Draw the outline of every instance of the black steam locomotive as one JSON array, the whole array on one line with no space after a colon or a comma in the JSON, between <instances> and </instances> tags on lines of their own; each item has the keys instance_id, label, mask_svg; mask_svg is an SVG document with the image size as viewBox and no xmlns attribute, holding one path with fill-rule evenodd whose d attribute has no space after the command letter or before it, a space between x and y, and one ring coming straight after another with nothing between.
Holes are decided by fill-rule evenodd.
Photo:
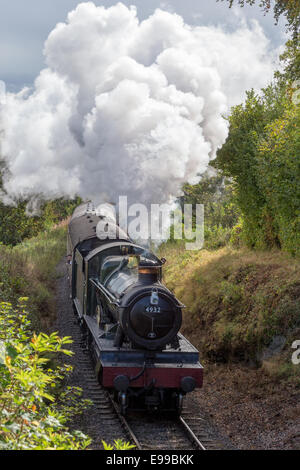
<instances>
[{"instance_id":1,"label":"black steam locomotive","mask_svg":"<svg viewBox=\"0 0 300 470\"><path fill-rule=\"evenodd\" d=\"M123 414L128 409L161 409L180 413L184 394L202 386L203 370L199 362L198 352L179 332L182 321L182 305L175 297L161 282L163 260L158 259L153 253L136 244L117 226L115 221L106 214L96 211L92 203L85 203L75 209L68 228L68 243L69 273L72 299L75 313L78 317L86 337L87 346L94 360L96 373L102 386L113 392L120 405Z\"/></svg>"}]
</instances>

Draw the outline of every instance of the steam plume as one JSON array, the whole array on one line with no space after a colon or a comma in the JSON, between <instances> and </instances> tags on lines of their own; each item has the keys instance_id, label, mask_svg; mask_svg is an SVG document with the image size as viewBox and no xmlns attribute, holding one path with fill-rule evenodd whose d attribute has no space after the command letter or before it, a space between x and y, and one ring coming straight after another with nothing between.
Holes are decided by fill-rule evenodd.
<instances>
[{"instance_id":1,"label":"steam plume","mask_svg":"<svg viewBox=\"0 0 300 470\"><path fill-rule=\"evenodd\" d=\"M222 115L228 111L230 106L240 101L245 90L253 86L257 89L266 84L272 74L273 66L268 42L257 22L249 27L242 22L238 30L229 33L215 27L193 27L186 24L180 16L160 10L144 21L139 22L135 7L128 8L121 3L106 9L90 2L81 4L69 14L66 23L59 23L48 37L44 50L47 66L36 79L33 90L24 89L19 94L8 94L4 122L5 137L2 148L8 171L4 179L4 188L10 198L23 197L40 194L44 198L79 195L96 200L115 201L120 194L128 196L130 202L163 203L178 195L183 181L196 181L197 175L203 173L226 138L228 130Z\"/></svg>"}]
</instances>

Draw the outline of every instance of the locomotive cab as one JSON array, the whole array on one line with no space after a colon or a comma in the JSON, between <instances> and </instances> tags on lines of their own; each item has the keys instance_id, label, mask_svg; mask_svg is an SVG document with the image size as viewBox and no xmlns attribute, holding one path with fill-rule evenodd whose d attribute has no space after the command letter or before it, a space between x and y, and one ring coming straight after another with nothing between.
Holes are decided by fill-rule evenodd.
<instances>
[{"instance_id":1,"label":"locomotive cab","mask_svg":"<svg viewBox=\"0 0 300 470\"><path fill-rule=\"evenodd\" d=\"M181 325L181 306L177 300L161 283L161 261L152 254L142 248L135 245L115 245L94 255L88 262L88 283L92 286L89 291L88 314L98 318L98 325L103 327L108 324L117 325L118 333L115 340L115 345L121 347L125 341L135 347L139 347L151 350L162 349L170 342L174 340Z\"/></svg>"}]
</instances>

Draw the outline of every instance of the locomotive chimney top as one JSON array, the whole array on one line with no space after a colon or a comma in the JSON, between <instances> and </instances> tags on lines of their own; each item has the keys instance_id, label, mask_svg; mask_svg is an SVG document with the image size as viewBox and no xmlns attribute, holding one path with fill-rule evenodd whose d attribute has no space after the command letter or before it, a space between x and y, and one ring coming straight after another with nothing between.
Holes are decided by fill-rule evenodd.
<instances>
[{"instance_id":1,"label":"locomotive chimney top","mask_svg":"<svg viewBox=\"0 0 300 470\"><path fill-rule=\"evenodd\" d=\"M145 260L140 260L138 270L139 276L138 278L140 283L147 284L151 284L155 283L159 280L160 274L161 265L159 265L153 262L153 264L150 260L144 261Z\"/></svg>"}]
</instances>

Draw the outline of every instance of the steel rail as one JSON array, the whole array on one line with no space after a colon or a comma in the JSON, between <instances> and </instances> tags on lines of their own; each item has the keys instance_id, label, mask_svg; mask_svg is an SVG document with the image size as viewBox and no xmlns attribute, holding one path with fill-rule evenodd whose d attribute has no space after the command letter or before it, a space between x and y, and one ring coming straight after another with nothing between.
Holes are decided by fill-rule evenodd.
<instances>
[{"instance_id":1,"label":"steel rail","mask_svg":"<svg viewBox=\"0 0 300 470\"><path fill-rule=\"evenodd\" d=\"M109 398L118 417L121 423L126 430L132 441L135 445L138 450L143 450L142 446L139 441L137 437L131 428L131 427L124 416L121 413L118 406L110 394L108 393ZM183 426L185 431L192 443L196 444L197 448L201 450L206 450L205 446L201 442L197 437L190 427L182 417L179 417L179 423Z\"/></svg>"},{"instance_id":2,"label":"steel rail","mask_svg":"<svg viewBox=\"0 0 300 470\"><path fill-rule=\"evenodd\" d=\"M138 450L142 450L142 447L133 431L125 418L121 413L117 405L114 400L108 392L108 396L115 411L121 423L125 429L128 433L131 439L135 445Z\"/></svg>"},{"instance_id":3,"label":"steel rail","mask_svg":"<svg viewBox=\"0 0 300 470\"><path fill-rule=\"evenodd\" d=\"M207 450L199 440L192 430L186 422L182 417L179 417L179 421L183 426L186 431L189 435L194 443L196 444L198 448L202 450Z\"/></svg>"}]
</instances>

